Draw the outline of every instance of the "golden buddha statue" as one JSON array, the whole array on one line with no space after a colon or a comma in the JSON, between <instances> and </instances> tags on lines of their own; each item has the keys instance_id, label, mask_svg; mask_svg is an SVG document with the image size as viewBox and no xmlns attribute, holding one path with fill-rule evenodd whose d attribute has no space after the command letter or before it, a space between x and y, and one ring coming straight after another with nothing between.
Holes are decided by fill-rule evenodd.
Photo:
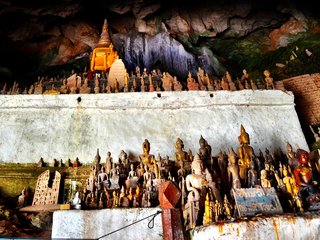
<instances>
[{"instance_id":1,"label":"golden buddha statue","mask_svg":"<svg viewBox=\"0 0 320 240\"><path fill-rule=\"evenodd\" d=\"M184 146L183 141L179 138L177 138L175 148L176 146L176 150L177 150L174 155L174 159L176 164L179 165L180 162L183 161L188 161L188 154L187 152L183 150Z\"/></svg>"},{"instance_id":2,"label":"golden buddha statue","mask_svg":"<svg viewBox=\"0 0 320 240\"><path fill-rule=\"evenodd\" d=\"M100 39L97 45L94 49L92 54L90 66L91 71L105 71L109 69L113 63L118 57L118 55L116 51L114 51L108 32L108 26L107 21L105 18L104 22Z\"/></svg>"},{"instance_id":3,"label":"golden buddha statue","mask_svg":"<svg viewBox=\"0 0 320 240\"><path fill-rule=\"evenodd\" d=\"M246 182L247 178L247 171L250 167L250 160L251 158L254 154L253 148L249 145L250 143L249 135L245 130L242 124L241 127L241 132L239 137L238 135L238 140L241 146L238 149L238 153L239 161L238 159L239 171L240 177L244 184Z\"/></svg>"},{"instance_id":4,"label":"golden buddha statue","mask_svg":"<svg viewBox=\"0 0 320 240\"><path fill-rule=\"evenodd\" d=\"M149 155L150 148L150 144L148 140L149 139L145 139L144 143L142 145L143 149L143 153L139 155L139 157L140 161L144 163L144 164L148 164L153 162L154 160L154 155L150 154Z\"/></svg>"}]
</instances>

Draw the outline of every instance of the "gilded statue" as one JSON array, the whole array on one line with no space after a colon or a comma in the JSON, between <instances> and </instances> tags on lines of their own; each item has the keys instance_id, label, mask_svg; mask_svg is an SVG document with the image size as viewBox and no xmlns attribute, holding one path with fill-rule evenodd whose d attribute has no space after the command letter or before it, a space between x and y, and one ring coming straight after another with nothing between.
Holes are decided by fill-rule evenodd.
<instances>
[{"instance_id":1,"label":"gilded statue","mask_svg":"<svg viewBox=\"0 0 320 240\"><path fill-rule=\"evenodd\" d=\"M227 167L228 179L229 186L233 189L241 188L241 185L239 173L239 168L237 164L237 160L236 155L233 149L231 148L228 156L229 166Z\"/></svg>"},{"instance_id":2,"label":"gilded statue","mask_svg":"<svg viewBox=\"0 0 320 240\"><path fill-rule=\"evenodd\" d=\"M240 144L240 146L238 149L238 155L239 159L238 161L240 178L244 184L247 182L247 171L250 167L250 161L252 157L254 154L253 148L249 145L250 143L249 135L245 130L242 124L241 126L241 132L239 137L238 135L238 140Z\"/></svg>"},{"instance_id":3,"label":"gilded statue","mask_svg":"<svg viewBox=\"0 0 320 240\"><path fill-rule=\"evenodd\" d=\"M288 175L288 172L286 166L284 166L283 171L283 176L284 176L282 180L287 192L291 195L293 196L293 190L295 183L296 185L294 178L292 178L292 177Z\"/></svg>"},{"instance_id":4,"label":"gilded statue","mask_svg":"<svg viewBox=\"0 0 320 240\"><path fill-rule=\"evenodd\" d=\"M142 145L143 151L143 153L139 155L139 157L140 161L144 163L144 164L148 164L153 162L154 160L154 155L153 155L149 153L150 151L150 144L148 140L149 139L145 139L145 140Z\"/></svg>"},{"instance_id":5,"label":"gilded statue","mask_svg":"<svg viewBox=\"0 0 320 240\"><path fill-rule=\"evenodd\" d=\"M268 174L266 170L264 168L261 172L260 177L260 181L261 187L265 188L269 188L272 187L271 184L270 180L268 178Z\"/></svg>"},{"instance_id":6,"label":"gilded statue","mask_svg":"<svg viewBox=\"0 0 320 240\"><path fill-rule=\"evenodd\" d=\"M177 138L175 146L176 147L176 151L174 155L174 160L177 166L179 166L181 161L188 161L188 154L187 152L183 150L184 146L183 141L179 138Z\"/></svg>"}]
</instances>

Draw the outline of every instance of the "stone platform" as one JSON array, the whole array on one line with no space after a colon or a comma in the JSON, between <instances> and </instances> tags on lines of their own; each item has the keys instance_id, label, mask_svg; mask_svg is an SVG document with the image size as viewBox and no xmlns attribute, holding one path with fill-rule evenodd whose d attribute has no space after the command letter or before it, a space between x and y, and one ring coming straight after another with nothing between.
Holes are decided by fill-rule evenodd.
<instances>
[{"instance_id":1,"label":"stone platform","mask_svg":"<svg viewBox=\"0 0 320 240\"><path fill-rule=\"evenodd\" d=\"M243 90L241 91L219 91L215 92L203 91L128 93L106 94L43 95L0 95L0 162L7 163L37 163L42 156L46 162L51 162L54 158L65 161L69 158L73 161L77 156L82 163L92 163L98 147L103 162L107 151L111 152L114 160L118 159L119 154L122 149L127 152L130 158L137 158L142 151L142 144L145 138L149 139L151 146L151 153L155 155L159 153L163 156L167 155L173 160L176 138L180 137L184 142L186 150L191 149L194 154L199 148L198 142L201 135L205 138L212 147L212 154L216 156L220 150L227 150L232 146L235 150L239 145L237 138L240 132L240 124L243 124L251 139L251 144L256 151L267 148L272 150L280 148L285 152L285 146L287 141L304 149L309 150L295 110L294 97L292 93L278 90Z\"/></svg>"},{"instance_id":2,"label":"stone platform","mask_svg":"<svg viewBox=\"0 0 320 240\"><path fill-rule=\"evenodd\" d=\"M158 208L133 208L129 209L119 208L117 209L89 210L76 210L56 211L53 215L52 238L55 239L97 239L107 234L154 214L162 209ZM162 227L161 214L158 214L154 219L154 225L152 229L147 226L152 217L146 219L131 226L102 238L100 239L127 240L149 239L156 240L162 240Z\"/></svg>"},{"instance_id":3,"label":"stone platform","mask_svg":"<svg viewBox=\"0 0 320 240\"><path fill-rule=\"evenodd\" d=\"M213 224L209 226L198 227L191 231L190 232L190 238L193 240L200 240L207 239L213 240L217 239L222 240L249 240L256 239L279 240L318 240L320 235L320 216L319 212L305 213L300 216L294 216L290 214L268 217L257 217L250 220L238 220L235 222Z\"/></svg>"}]
</instances>

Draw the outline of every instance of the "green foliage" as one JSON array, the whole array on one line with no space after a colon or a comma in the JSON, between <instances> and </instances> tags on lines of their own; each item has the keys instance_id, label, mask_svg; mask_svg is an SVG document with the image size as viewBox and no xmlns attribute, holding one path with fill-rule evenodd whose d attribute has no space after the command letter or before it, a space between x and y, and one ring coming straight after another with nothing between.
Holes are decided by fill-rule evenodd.
<instances>
[{"instance_id":1,"label":"green foliage","mask_svg":"<svg viewBox=\"0 0 320 240\"><path fill-rule=\"evenodd\" d=\"M213 41L210 47L213 51L224 58L225 66L233 76L242 76L242 69L246 69L253 78L263 78L263 72L266 68L271 72L271 76L276 80L280 80L299 75L320 72L320 34L302 33L292 36L288 40L289 44L285 47L281 47L274 51L268 51L269 40L264 32L260 31L242 39L217 39ZM293 50L298 57L294 60L290 60L290 55L292 55ZM314 54L309 58L304 51L308 49ZM283 68L277 67L277 63L285 64ZM297 46L299 50L295 50Z\"/></svg>"}]
</instances>

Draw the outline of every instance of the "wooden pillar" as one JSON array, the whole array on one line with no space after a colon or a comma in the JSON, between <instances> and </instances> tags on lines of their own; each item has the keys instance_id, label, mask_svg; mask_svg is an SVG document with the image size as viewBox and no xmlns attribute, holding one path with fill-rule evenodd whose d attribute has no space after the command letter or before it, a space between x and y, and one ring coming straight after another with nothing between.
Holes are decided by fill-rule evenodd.
<instances>
[{"instance_id":1,"label":"wooden pillar","mask_svg":"<svg viewBox=\"0 0 320 240\"><path fill-rule=\"evenodd\" d=\"M168 181L161 184L159 190L159 196L160 206L162 209L162 215L163 237L164 240L185 240L186 238L185 230L181 210L179 207L181 195L179 188L171 181Z\"/></svg>"}]
</instances>

